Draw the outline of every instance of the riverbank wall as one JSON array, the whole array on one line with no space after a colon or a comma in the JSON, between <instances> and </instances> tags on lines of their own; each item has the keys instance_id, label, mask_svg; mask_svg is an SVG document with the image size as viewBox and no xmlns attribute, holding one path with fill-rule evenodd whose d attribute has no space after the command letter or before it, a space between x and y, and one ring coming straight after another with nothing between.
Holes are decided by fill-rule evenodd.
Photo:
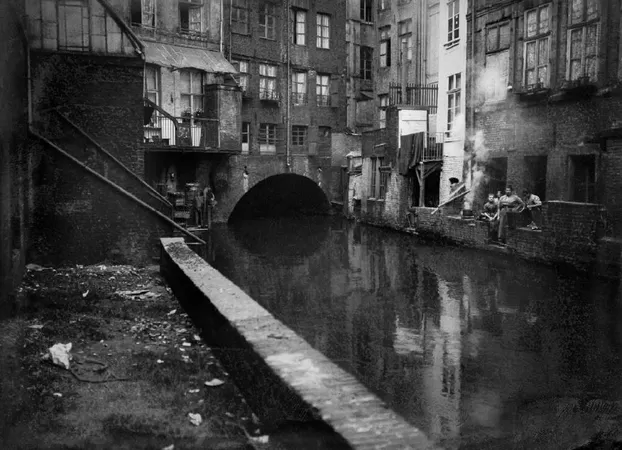
<instances>
[{"instance_id":1,"label":"riverbank wall","mask_svg":"<svg viewBox=\"0 0 622 450\"><path fill-rule=\"evenodd\" d=\"M196 325L202 329L204 338L213 348L255 412L263 421L286 424L293 422L313 424L324 433L333 432L339 448L371 449L376 448L430 449L435 448L423 433L392 411L374 394L278 320L194 252L179 238L162 239L161 271L177 298Z\"/></svg>"}]
</instances>

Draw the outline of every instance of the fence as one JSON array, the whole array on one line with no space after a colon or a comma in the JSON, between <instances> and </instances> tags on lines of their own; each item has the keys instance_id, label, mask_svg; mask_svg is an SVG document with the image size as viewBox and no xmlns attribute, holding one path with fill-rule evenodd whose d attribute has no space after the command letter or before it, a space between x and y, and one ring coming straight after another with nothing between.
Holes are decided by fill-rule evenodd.
<instances>
[{"instance_id":1,"label":"fence","mask_svg":"<svg viewBox=\"0 0 622 450\"><path fill-rule=\"evenodd\" d=\"M406 96L402 95L402 86L396 83L390 83L389 88L389 105L415 106L428 107L431 114L437 114L438 94L438 85L436 84L427 85L409 84L406 85Z\"/></svg>"}]
</instances>

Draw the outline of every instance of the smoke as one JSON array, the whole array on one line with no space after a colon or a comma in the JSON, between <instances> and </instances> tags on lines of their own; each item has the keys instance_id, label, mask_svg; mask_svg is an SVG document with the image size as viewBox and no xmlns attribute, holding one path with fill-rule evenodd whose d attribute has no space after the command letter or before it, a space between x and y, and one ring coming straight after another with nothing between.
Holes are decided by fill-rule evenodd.
<instances>
[{"instance_id":1,"label":"smoke","mask_svg":"<svg viewBox=\"0 0 622 450\"><path fill-rule=\"evenodd\" d=\"M472 150L470 164L471 182L470 191L466 197L466 201L472 205L475 199L478 199L482 198L482 190L488 180L485 168L490 155L490 149L486 146L484 134L482 130L478 130L474 135L468 138L471 144Z\"/></svg>"}]
</instances>

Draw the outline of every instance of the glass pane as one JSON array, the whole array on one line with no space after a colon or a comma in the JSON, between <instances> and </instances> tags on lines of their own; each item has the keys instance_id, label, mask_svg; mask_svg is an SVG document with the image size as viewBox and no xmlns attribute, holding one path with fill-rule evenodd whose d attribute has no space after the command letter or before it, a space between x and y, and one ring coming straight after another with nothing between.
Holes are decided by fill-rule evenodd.
<instances>
[{"instance_id":1,"label":"glass pane","mask_svg":"<svg viewBox=\"0 0 622 450\"><path fill-rule=\"evenodd\" d=\"M598 1L596 0L586 0L587 2L587 16L586 20L590 20L594 19L598 17Z\"/></svg>"},{"instance_id":2,"label":"glass pane","mask_svg":"<svg viewBox=\"0 0 622 450\"><path fill-rule=\"evenodd\" d=\"M510 29L509 24L505 24L505 25L500 26L499 31L500 29L500 44L499 48L501 49L508 48L510 45Z\"/></svg>"},{"instance_id":3,"label":"glass pane","mask_svg":"<svg viewBox=\"0 0 622 450\"><path fill-rule=\"evenodd\" d=\"M545 86L547 85L548 75L548 66L543 66L538 69L538 82L543 84Z\"/></svg>"},{"instance_id":4,"label":"glass pane","mask_svg":"<svg viewBox=\"0 0 622 450\"><path fill-rule=\"evenodd\" d=\"M547 64L548 64L548 39L542 39L538 41L538 60L537 64L540 66Z\"/></svg>"},{"instance_id":5,"label":"glass pane","mask_svg":"<svg viewBox=\"0 0 622 450\"><path fill-rule=\"evenodd\" d=\"M570 16L570 20L571 24L581 22L583 14L583 9L582 11L583 2L586 0L572 0L571 7Z\"/></svg>"},{"instance_id":6,"label":"glass pane","mask_svg":"<svg viewBox=\"0 0 622 450\"><path fill-rule=\"evenodd\" d=\"M597 59L594 57L589 57L587 58L586 59L586 75L590 77L591 80L596 80L597 78Z\"/></svg>"},{"instance_id":7,"label":"glass pane","mask_svg":"<svg viewBox=\"0 0 622 450\"><path fill-rule=\"evenodd\" d=\"M196 73L192 73L192 92L195 93L202 93L203 91L202 74L198 73L194 72Z\"/></svg>"},{"instance_id":8,"label":"glass pane","mask_svg":"<svg viewBox=\"0 0 622 450\"><path fill-rule=\"evenodd\" d=\"M244 61L240 61L239 64L239 71L244 73L248 73L248 62Z\"/></svg>"},{"instance_id":9,"label":"glass pane","mask_svg":"<svg viewBox=\"0 0 622 450\"><path fill-rule=\"evenodd\" d=\"M180 104L182 113L186 111L190 111L191 107L191 97L188 95L183 95L183 93L180 97Z\"/></svg>"},{"instance_id":10,"label":"glass pane","mask_svg":"<svg viewBox=\"0 0 622 450\"><path fill-rule=\"evenodd\" d=\"M527 12L527 37L529 37L533 36L537 34L537 14L535 10L534 10Z\"/></svg>"},{"instance_id":11,"label":"glass pane","mask_svg":"<svg viewBox=\"0 0 622 450\"><path fill-rule=\"evenodd\" d=\"M582 76L581 64L581 60L571 60L570 65L570 80L576 80L580 77Z\"/></svg>"},{"instance_id":12,"label":"glass pane","mask_svg":"<svg viewBox=\"0 0 622 450\"><path fill-rule=\"evenodd\" d=\"M461 75L460 73L455 75L455 89L460 89L461 87Z\"/></svg>"},{"instance_id":13,"label":"glass pane","mask_svg":"<svg viewBox=\"0 0 622 450\"><path fill-rule=\"evenodd\" d=\"M549 31L549 7L547 6L542 8L539 11L539 24L538 33L545 33Z\"/></svg>"},{"instance_id":14,"label":"glass pane","mask_svg":"<svg viewBox=\"0 0 622 450\"><path fill-rule=\"evenodd\" d=\"M453 10L454 15L458 15L459 13L459 0L456 0L452 3L454 3L454 12Z\"/></svg>"},{"instance_id":15,"label":"glass pane","mask_svg":"<svg viewBox=\"0 0 622 450\"><path fill-rule=\"evenodd\" d=\"M498 32L498 28L496 27L492 27L487 30L486 50L489 51L497 50L498 48L497 42Z\"/></svg>"},{"instance_id":16,"label":"glass pane","mask_svg":"<svg viewBox=\"0 0 622 450\"><path fill-rule=\"evenodd\" d=\"M147 90L152 91L157 89L157 78L155 69L151 67L147 67L145 72L146 78L146 86Z\"/></svg>"},{"instance_id":17,"label":"glass pane","mask_svg":"<svg viewBox=\"0 0 622 450\"><path fill-rule=\"evenodd\" d=\"M530 86L535 84L536 82L536 74L534 69L528 69L526 73L526 82L527 86Z\"/></svg>"},{"instance_id":18,"label":"glass pane","mask_svg":"<svg viewBox=\"0 0 622 450\"><path fill-rule=\"evenodd\" d=\"M528 44L527 42L526 53L526 59L525 64L527 69L531 69L535 67L536 63L536 43L534 42L529 42Z\"/></svg>"},{"instance_id":19,"label":"glass pane","mask_svg":"<svg viewBox=\"0 0 622 450\"><path fill-rule=\"evenodd\" d=\"M190 72L180 72L180 83L181 81L180 90L182 92L187 93L191 92L190 87Z\"/></svg>"},{"instance_id":20,"label":"glass pane","mask_svg":"<svg viewBox=\"0 0 622 450\"><path fill-rule=\"evenodd\" d=\"M449 76L448 79L448 89L449 91L453 90L454 82L453 76Z\"/></svg>"},{"instance_id":21,"label":"glass pane","mask_svg":"<svg viewBox=\"0 0 622 450\"><path fill-rule=\"evenodd\" d=\"M570 42L571 47L570 51L571 59L581 59L581 53L582 29L578 29L580 30L575 30L571 31L571 35Z\"/></svg>"},{"instance_id":22,"label":"glass pane","mask_svg":"<svg viewBox=\"0 0 622 450\"><path fill-rule=\"evenodd\" d=\"M597 33L598 28L597 25L587 27L586 44L586 55L590 56L597 54L597 40L598 42Z\"/></svg>"},{"instance_id":23,"label":"glass pane","mask_svg":"<svg viewBox=\"0 0 622 450\"><path fill-rule=\"evenodd\" d=\"M448 108L451 109L454 107L454 96L453 94L449 94L448 97Z\"/></svg>"}]
</instances>

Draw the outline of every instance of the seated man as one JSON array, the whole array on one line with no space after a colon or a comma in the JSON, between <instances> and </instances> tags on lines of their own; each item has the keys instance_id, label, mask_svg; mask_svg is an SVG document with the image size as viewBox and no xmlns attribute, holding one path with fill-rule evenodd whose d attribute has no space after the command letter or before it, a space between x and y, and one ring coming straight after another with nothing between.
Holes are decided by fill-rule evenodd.
<instances>
[{"instance_id":1,"label":"seated man","mask_svg":"<svg viewBox=\"0 0 622 450\"><path fill-rule=\"evenodd\" d=\"M533 230L539 230L542 222L542 203L540 199L537 195L531 193L528 189L523 189L523 200L526 207L524 211L524 215L526 216L528 223L527 227L531 228Z\"/></svg>"},{"instance_id":2,"label":"seated man","mask_svg":"<svg viewBox=\"0 0 622 450\"><path fill-rule=\"evenodd\" d=\"M488 223L489 235L490 240L496 240L498 231L498 223L499 225L498 216L498 205L494 194L490 193L487 201L484 205L484 209L480 216L480 220L484 220Z\"/></svg>"},{"instance_id":3,"label":"seated man","mask_svg":"<svg viewBox=\"0 0 622 450\"><path fill-rule=\"evenodd\" d=\"M512 186L508 185L505 191L505 195L500 198L499 203L499 222L498 237L500 242L504 243L506 242L508 222L509 220L508 214L513 215L520 214L524 210L525 204L521 198L513 192Z\"/></svg>"}]
</instances>

